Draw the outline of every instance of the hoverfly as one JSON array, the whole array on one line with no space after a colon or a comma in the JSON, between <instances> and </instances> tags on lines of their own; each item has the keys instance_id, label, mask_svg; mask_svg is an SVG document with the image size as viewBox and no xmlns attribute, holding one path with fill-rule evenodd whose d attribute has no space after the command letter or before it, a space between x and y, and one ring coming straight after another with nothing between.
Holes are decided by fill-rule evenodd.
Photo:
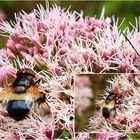
<instances>
[{"instance_id":1,"label":"hoverfly","mask_svg":"<svg viewBox=\"0 0 140 140\"><path fill-rule=\"evenodd\" d=\"M0 93L0 101L4 107L6 104L6 109L10 117L17 121L22 120L26 117L27 117L29 113L32 106L36 107L34 108L40 108L41 110L39 111L43 111L43 114L49 114L51 113L50 108L46 100L46 97L44 93L40 92L39 87L38 89L38 84L40 80L35 81L36 73L32 70L28 68L23 68L16 72L16 78L14 82L10 86L6 88L2 91Z\"/></svg>"},{"instance_id":2,"label":"hoverfly","mask_svg":"<svg viewBox=\"0 0 140 140\"><path fill-rule=\"evenodd\" d=\"M106 119L110 118L111 117L115 117L116 113L116 105L122 103L122 98L123 96L122 95L111 92L110 92L108 96L106 97L105 101L101 103L99 107L97 107L97 110L102 109L102 116Z\"/></svg>"}]
</instances>

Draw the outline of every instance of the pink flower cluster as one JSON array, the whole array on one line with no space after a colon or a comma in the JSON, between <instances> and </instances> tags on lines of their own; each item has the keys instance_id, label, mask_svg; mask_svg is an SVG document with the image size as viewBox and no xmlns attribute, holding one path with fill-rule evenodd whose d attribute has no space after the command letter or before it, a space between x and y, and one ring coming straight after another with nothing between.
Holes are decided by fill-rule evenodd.
<instances>
[{"instance_id":1,"label":"pink flower cluster","mask_svg":"<svg viewBox=\"0 0 140 140\"><path fill-rule=\"evenodd\" d=\"M84 18L83 13L71 12L68 10L61 9L60 7L55 6L51 9L47 4L47 9L45 9L40 5L37 10L35 9L29 14L23 11L15 15L15 22L11 23L3 20L0 24L0 34L4 36L8 36L8 40L6 46L6 52L8 56L9 61L13 61L17 59L17 57L31 63L34 62L36 66L40 69L44 68L49 71L54 75L62 75L66 72L70 73L74 71L75 72L101 72L99 73L108 72L139 72L139 57L131 46L120 32L119 29L118 21L113 18L109 18L104 19L103 12L100 19L96 19L91 17ZM136 27L132 32L128 31L124 31L139 53L140 35Z\"/></svg>"},{"instance_id":2,"label":"pink flower cluster","mask_svg":"<svg viewBox=\"0 0 140 140\"><path fill-rule=\"evenodd\" d=\"M93 95L91 87L91 82L88 76L84 75L77 75L75 78L75 109L76 109L81 112L87 109L91 103L90 99L93 98Z\"/></svg>"},{"instance_id":3,"label":"pink flower cluster","mask_svg":"<svg viewBox=\"0 0 140 140\"><path fill-rule=\"evenodd\" d=\"M114 140L118 140L122 138L124 136L126 136L122 133L116 132L107 132L103 133L97 133L95 137L95 139L100 140L108 140L109 139Z\"/></svg>"},{"instance_id":4,"label":"pink flower cluster","mask_svg":"<svg viewBox=\"0 0 140 140\"><path fill-rule=\"evenodd\" d=\"M85 18L83 17L83 13L71 12L68 10L61 9L60 7L55 6L52 8L47 7L46 11L42 5L38 6L38 10L34 9L29 15L23 11L15 15L15 22L11 23L4 21L0 23L0 31L1 35L8 36L8 40L6 45L8 54L10 60L14 60L18 57L22 59L23 58L29 62L34 61L39 67L43 65L49 69L52 73L57 75L62 74L63 71L73 71L74 69L77 71L87 71L88 69L91 71L97 71L101 69L95 66L99 63L94 62L97 58L96 46L93 41L96 40L95 36L99 34L104 29L110 28L110 18L105 19ZM79 54L79 57L76 56Z\"/></svg>"},{"instance_id":5,"label":"pink flower cluster","mask_svg":"<svg viewBox=\"0 0 140 140\"><path fill-rule=\"evenodd\" d=\"M90 140L90 134L86 132L82 132L84 133L77 133L75 139L72 140Z\"/></svg>"},{"instance_id":6,"label":"pink flower cluster","mask_svg":"<svg viewBox=\"0 0 140 140\"><path fill-rule=\"evenodd\" d=\"M51 120L40 120L40 118L36 116L37 117L33 116L29 118L31 119L26 119L17 123L18 122L13 121L13 119L8 119L10 118L0 116L1 120L0 133L0 138L3 139L8 140L12 140L29 139L46 139L48 140L52 138L54 131L54 126L52 124Z\"/></svg>"}]
</instances>

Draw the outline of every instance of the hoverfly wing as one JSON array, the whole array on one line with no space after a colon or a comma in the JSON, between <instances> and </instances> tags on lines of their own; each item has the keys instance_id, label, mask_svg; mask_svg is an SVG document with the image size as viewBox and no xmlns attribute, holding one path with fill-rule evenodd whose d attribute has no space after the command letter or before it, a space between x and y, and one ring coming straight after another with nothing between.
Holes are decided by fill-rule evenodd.
<instances>
[{"instance_id":1,"label":"hoverfly wing","mask_svg":"<svg viewBox=\"0 0 140 140\"><path fill-rule=\"evenodd\" d=\"M0 92L0 103L5 104L6 102L7 104L9 100L11 95L12 95L13 91L13 88L11 86L6 88Z\"/></svg>"},{"instance_id":2,"label":"hoverfly wing","mask_svg":"<svg viewBox=\"0 0 140 140\"><path fill-rule=\"evenodd\" d=\"M40 103L34 102L32 108L33 106L33 110L35 110L35 112L36 112L42 116L50 115L51 113L50 107L49 106L46 100L44 103Z\"/></svg>"},{"instance_id":3,"label":"hoverfly wing","mask_svg":"<svg viewBox=\"0 0 140 140\"><path fill-rule=\"evenodd\" d=\"M34 102L41 97L42 97L42 96L37 86L35 85L31 85L28 89L27 87L26 94L27 92L26 100L31 101L29 102Z\"/></svg>"},{"instance_id":4,"label":"hoverfly wing","mask_svg":"<svg viewBox=\"0 0 140 140\"><path fill-rule=\"evenodd\" d=\"M35 85L33 85L29 87L27 91L28 91L28 96L29 100L33 101L32 102L32 106L36 111L41 113L43 116L47 114L50 114L51 112L49 104L47 103L45 94L39 91L38 87Z\"/></svg>"}]
</instances>

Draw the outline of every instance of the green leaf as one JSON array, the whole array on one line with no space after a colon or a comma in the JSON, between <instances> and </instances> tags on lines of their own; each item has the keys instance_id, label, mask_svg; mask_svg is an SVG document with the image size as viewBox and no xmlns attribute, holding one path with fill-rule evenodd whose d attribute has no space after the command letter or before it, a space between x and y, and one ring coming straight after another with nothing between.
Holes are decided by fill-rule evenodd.
<instances>
[{"instance_id":1,"label":"green leaf","mask_svg":"<svg viewBox=\"0 0 140 140\"><path fill-rule=\"evenodd\" d=\"M70 132L68 130L64 130L63 135L62 133L62 138L68 138L70 136Z\"/></svg>"}]
</instances>

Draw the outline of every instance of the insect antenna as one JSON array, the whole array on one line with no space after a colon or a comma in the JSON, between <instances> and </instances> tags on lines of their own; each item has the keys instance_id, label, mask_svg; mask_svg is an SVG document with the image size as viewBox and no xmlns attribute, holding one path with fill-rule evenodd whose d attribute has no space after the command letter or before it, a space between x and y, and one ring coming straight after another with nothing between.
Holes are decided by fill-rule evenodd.
<instances>
[{"instance_id":1,"label":"insect antenna","mask_svg":"<svg viewBox=\"0 0 140 140\"><path fill-rule=\"evenodd\" d=\"M34 82L34 84L39 84L41 81L40 77L39 79Z\"/></svg>"},{"instance_id":2,"label":"insect antenna","mask_svg":"<svg viewBox=\"0 0 140 140\"><path fill-rule=\"evenodd\" d=\"M123 32L121 32L126 39L134 50L135 50L136 54L140 57L140 55L137 51L134 46L128 38Z\"/></svg>"}]
</instances>

